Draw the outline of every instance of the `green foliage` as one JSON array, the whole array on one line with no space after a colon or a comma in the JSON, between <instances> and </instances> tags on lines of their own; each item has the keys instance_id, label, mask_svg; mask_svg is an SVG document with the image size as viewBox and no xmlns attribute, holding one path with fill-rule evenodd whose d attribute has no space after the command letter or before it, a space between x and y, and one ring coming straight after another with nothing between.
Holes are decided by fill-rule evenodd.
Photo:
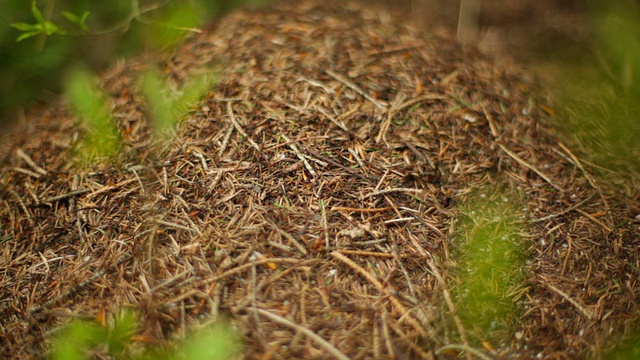
<instances>
[{"instance_id":1,"label":"green foliage","mask_svg":"<svg viewBox=\"0 0 640 360\"><path fill-rule=\"evenodd\" d=\"M88 32L89 30L88 26L86 24L87 17L89 16L90 12L85 10L82 14L78 15L68 11L63 11L62 14L66 19L72 23L76 24L82 31Z\"/></svg>"},{"instance_id":2,"label":"green foliage","mask_svg":"<svg viewBox=\"0 0 640 360\"><path fill-rule=\"evenodd\" d=\"M197 27L206 19L201 18L203 13L199 7L195 6L191 6L186 2L177 2L166 5L167 7L158 12L150 19L140 19L140 21L148 25L144 29L142 34L148 43L154 48L165 48L170 47L176 44L184 37L185 33L196 32L201 32Z\"/></svg>"},{"instance_id":3,"label":"green foliage","mask_svg":"<svg viewBox=\"0 0 640 360\"><path fill-rule=\"evenodd\" d=\"M640 176L640 147L637 142L640 135L640 53L640 24L637 20L640 15L640 7L637 2L625 0L593 2L591 10L592 31L594 36L593 51L596 56L592 58L587 54L580 59L574 59L573 63L563 68L563 76L558 79L558 100L560 119L558 125L573 142L582 149L582 156L604 168L618 171L617 177L632 176ZM612 179L618 183L621 179Z\"/></svg>"},{"instance_id":4,"label":"green foliage","mask_svg":"<svg viewBox=\"0 0 640 360\"><path fill-rule=\"evenodd\" d=\"M217 322L193 333L171 349L161 348L145 348L134 340L140 327L140 323L137 313L126 308L117 313L113 320L102 325L96 321L83 320L75 321L68 325L63 330L54 340L51 356L51 360L81 360L93 358L105 358L141 360L146 359L183 360L200 359L228 359L240 353L241 349L239 338L226 322Z\"/></svg>"},{"instance_id":5,"label":"green foliage","mask_svg":"<svg viewBox=\"0 0 640 360\"><path fill-rule=\"evenodd\" d=\"M28 38L36 36L41 34L49 36L54 34L63 35L67 34L67 32L51 21L45 20L35 1L33 1L31 9L33 16L36 21L35 23L26 23L24 22L12 23L11 26L23 32L21 35L17 37L17 41L21 41ZM81 30L85 31L89 30L85 22L89 14L88 10L79 15L77 15L71 12L66 11L62 13L69 21L77 25Z\"/></svg>"},{"instance_id":6,"label":"green foliage","mask_svg":"<svg viewBox=\"0 0 640 360\"><path fill-rule=\"evenodd\" d=\"M57 33L63 33L63 31L59 29L59 27L53 23L44 19L41 13L37 7L36 2L33 0L31 10L36 22L35 24L26 23L22 22L16 23L12 23L11 26L23 32L17 39L18 42L27 38L41 34L51 35Z\"/></svg>"},{"instance_id":7,"label":"green foliage","mask_svg":"<svg viewBox=\"0 0 640 360\"><path fill-rule=\"evenodd\" d=\"M604 65L612 80L619 84L624 92L632 91L636 92L640 91L640 64L637 60L640 53L640 24L638 20L640 13L640 7L636 1L621 0L623 1L611 1L596 3L592 6L592 20L597 49L602 57Z\"/></svg>"},{"instance_id":8,"label":"green foliage","mask_svg":"<svg viewBox=\"0 0 640 360\"><path fill-rule=\"evenodd\" d=\"M104 97L97 85L93 82L90 74L87 70L79 69L71 74L67 83L67 97L70 101L72 109L82 121L85 133L75 154L81 163L88 164L95 160L100 161L112 159L119 151L121 147L121 141L118 130L109 110Z\"/></svg>"},{"instance_id":9,"label":"green foliage","mask_svg":"<svg viewBox=\"0 0 640 360\"><path fill-rule=\"evenodd\" d=\"M100 344L104 344L106 341L105 331L97 324L88 322L77 322L67 328L61 335L52 353L51 359L56 360L79 360L86 358L86 351Z\"/></svg>"},{"instance_id":10,"label":"green foliage","mask_svg":"<svg viewBox=\"0 0 640 360\"><path fill-rule=\"evenodd\" d=\"M129 0L94 1L86 0L67 0L28 2L21 0L8 0L3 3L0 13L0 67L2 71L0 78L0 123L16 108L26 105L35 100L63 91L63 75L70 70L69 64L84 63L94 71L107 66L117 57L130 56L149 49L165 49L175 45L183 36L195 32L206 22L211 21L220 14L248 3L264 3L264 0L171 0L152 2Z\"/></svg>"},{"instance_id":11,"label":"green foliage","mask_svg":"<svg viewBox=\"0 0 640 360\"><path fill-rule=\"evenodd\" d=\"M80 360L88 358L88 354L102 352L112 355L116 358L126 358L127 347L131 342L132 336L137 332L138 324L137 314L129 309L120 311L109 326L103 326L94 321L76 321L66 327L58 337L52 352L52 360Z\"/></svg>"},{"instance_id":12,"label":"green foliage","mask_svg":"<svg viewBox=\"0 0 640 360\"><path fill-rule=\"evenodd\" d=\"M113 160L121 150L123 145L116 122L113 118L105 97L86 69L80 68L73 71L67 82L66 96L70 101L71 107L75 114L82 122L83 133L76 149L76 160L82 165L88 165ZM157 71L149 71L142 76L141 83L142 96L144 95L155 140L160 142L161 146L167 145L174 137L179 121L185 117L191 107L214 86L216 77L210 72L195 77L190 81L186 82L181 89L176 89L165 82L157 75Z\"/></svg>"},{"instance_id":13,"label":"green foliage","mask_svg":"<svg viewBox=\"0 0 640 360\"><path fill-rule=\"evenodd\" d=\"M195 77L183 85L181 89L177 90L173 90L169 84L164 83L157 74L157 71L149 71L142 76L142 91L147 103L148 108L153 126L156 139L165 143L171 140L173 137L175 129L180 120L185 116L191 106L203 96L214 85L216 77L212 73L208 73Z\"/></svg>"},{"instance_id":14,"label":"green foliage","mask_svg":"<svg viewBox=\"0 0 640 360\"><path fill-rule=\"evenodd\" d=\"M218 322L196 333L193 334L187 338L182 346L178 350L175 357L165 357L165 359L185 360L198 359L229 359L234 355L238 354L241 349L238 337L226 323Z\"/></svg>"},{"instance_id":15,"label":"green foliage","mask_svg":"<svg viewBox=\"0 0 640 360\"><path fill-rule=\"evenodd\" d=\"M507 339L518 319L519 310L518 301L523 292L525 275L525 262L526 257L519 234L520 229L517 217L521 205L518 196L504 191L495 191L470 195L460 207L461 214L455 239L458 246L455 255L457 262L457 285L455 292L459 315L466 329L471 333L476 340L494 340Z\"/></svg>"}]
</instances>

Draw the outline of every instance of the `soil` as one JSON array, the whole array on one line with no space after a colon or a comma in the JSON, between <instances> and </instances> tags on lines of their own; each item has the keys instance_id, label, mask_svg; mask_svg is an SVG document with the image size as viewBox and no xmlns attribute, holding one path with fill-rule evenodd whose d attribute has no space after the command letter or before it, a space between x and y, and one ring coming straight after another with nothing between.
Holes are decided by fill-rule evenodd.
<instances>
[{"instance_id":1,"label":"soil","mask_svg":"<svg viewBox=\"0 0 640 360\"><path fill-rule=\"evenodd\" d=\"M572 151L573 144L558 136L547 98L529 73L506 68L471 46L461 46L450 37L430 33L380 6L295 1L231 13L191 39L164 60L144 56L117 64L99 78L124 145L116 160L83 167L74 161L74 149L85 131L64 102L36 111L0 145L0 243L0 356L7 358L41 358L46 356L53 332L74 319L85 318L102 323L126 307L139 311L142 324L130 348L169 343L203 320L229 319L242 338L245 358L378 358L569 358L602 356L635 325L639 308L640 193L633 186L608 187L597 180L598 169ZM520 312L496 320L505 327L499 337L486 336L458 314L456 293L461 285L459 254L467 241L461 233L466 204L477 197L487 204L512 203L510 221L519 229L514 236L526 252L525 280L509 289ZM150 111L140 93L140 77L152 63L175 91L200 74L216 72L217 83L200 102L188 109L170 144L154 142Z\"/></svg>"}]
</instances>

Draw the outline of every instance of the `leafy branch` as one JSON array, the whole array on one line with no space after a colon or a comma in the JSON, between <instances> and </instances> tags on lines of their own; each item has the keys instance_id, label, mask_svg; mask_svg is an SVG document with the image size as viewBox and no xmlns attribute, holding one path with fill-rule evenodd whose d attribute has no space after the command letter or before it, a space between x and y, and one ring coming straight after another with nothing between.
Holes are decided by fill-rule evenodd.
<instances>
[{"instance_id":1,"label":"leafy branch","mask_svg":"<svg viewBox=\"0 0 640 360\"><path fill-rule=\"evenodd\" d=\"M31 10L36 22L32 23L19 22L10 24L13 27L23 32L16 40L19 41L42 34L49 36L55 34L62 35L66 35L67 32L51 21L45 19L41 12L38 8L35 0L32 3ZM86 24L86 20L90 12L86 11L79 15L66 11L62 14L68 21L78 26L81 30L86 32L89 30Z\"/></svg>"},{"instance_id":2,"label":"leafy branch","mask_svg":"<svg viewBox=\"0 0 640 360\"><path fill-rule=\"evenodd\" d=\"M183 31L196 32L201 32L197 28L176 26L172 24L143 19L142 15L146 14L159 9L165 6L173 0L166 0L145 6L141 8L138 0L131 0L131 12L123 20L104 30L96 31L89 34L94 35L102 35L114 32L123 29L126 31L133 21L137 21L143 24L161 26ZM52 35L67 35L71 34L52 21L45 19L34 0L32 3L31 9L35 22L33 23L19 22L9 24L13 27L23 32L17 37L17 41L19 41L39 35L51 36ZM80 14L76 14L68 11L63 11L62 14L69 22L75 24L83 33L89 33L90 29L87 25L86 21L90 13L89 11L84 11Z\"/></svg>"}]
</instances>

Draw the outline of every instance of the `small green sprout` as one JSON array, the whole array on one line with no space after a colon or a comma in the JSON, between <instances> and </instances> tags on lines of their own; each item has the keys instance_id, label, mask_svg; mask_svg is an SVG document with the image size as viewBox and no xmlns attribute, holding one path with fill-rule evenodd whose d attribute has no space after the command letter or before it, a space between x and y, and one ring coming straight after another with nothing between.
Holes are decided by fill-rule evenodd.
<instances>
[{"instance_id":1,"label":"small green sprout","mask_svg":"<svg viewBox=\"0 0 640 360\"><path fill-rule=\"evenodd\" d=\"M142 92L145 98L153 125L156 140L166 143L172 139L175 134L175 130L181 119L186 116L191 106L207 93L215 81L215 76L208 74L194 77L194 80L188 82L179 90L174 89L166 83L162 81L155 71L149 71L142 76Z\"/></svg>"},{"instance_id":2,"label":"small green sprout","mask_svg":"<svg viewBox=\"0 0 640 360\"><path fill-rule=\"evenodd\" d=\"M82 31L87 32L90 30L86 24L86 20L90 13L91 12L85 11L81 13L83 14L77 15L68 11L63 11L62 15L69 21L72 23L76 24Z\"/></svg>"},{"instance_id":3,"label":"small green sprout","mask_svg":"<svg viewBox=\"0 0 640 360\"><path fill-rule=\"evenodd\" d=\"M44 18L35 1L33 1L31 8L33 16L36 21L35 23L29 23L21 22L9 24L13 27L23 32L21 35L17 37L17 42L42 34L49 36L54 34L61 35L65 35L67 32L54 23ZM90 13L86 11L79 15L74 14L70 12L66 11L62 13L69 21L75 24L83 31L88 31L88 28L85 22L89 14Z\"/></svg>"},{"instance_id":4,"label":"small green sprout","mask_svg":"<svg viewBox=\"0 0 640 360\"><path fill-rule=\"evenodd\" d=\"M71 74L67 83L66 95L70 101L72 109L81 120L85 130L85 134L81 139L76 155L83 163L89 163L95 160L106 160L111 159L117 155L121 147L121 141L119 132L108 108L104 96L98 87L92 80L91 76L88 71L82 69L78 69Z\"/></svg>"}]
</instances>

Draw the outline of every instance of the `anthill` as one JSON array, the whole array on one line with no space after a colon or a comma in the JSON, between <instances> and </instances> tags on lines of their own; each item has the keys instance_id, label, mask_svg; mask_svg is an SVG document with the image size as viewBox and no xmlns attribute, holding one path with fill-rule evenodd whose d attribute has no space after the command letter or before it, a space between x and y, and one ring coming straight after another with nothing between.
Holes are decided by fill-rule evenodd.
<instances>
[{"instance_id":1,"label":"anthill","mask_svg":"<svg viewBox=\"0 0 640 360\"><path fill-rule=\"evenodd\" d=\"M635 215L590 176L578 157L555 136L527 74L509 74L474 50L415 29L382 10L352 3L329 6L314 2L294 2L234 13L216 22L213 28L188 39L168 59L135 59L116 65L99 79L120 151L109 159L82 155L82 145L92 121L80 121L63 102L36 113L4 143L0 196L0 341L3 358L42 357L56 329L81 316L109 328L108 317L127 307L140 313L140 326L128 347L138 348L171 341L198 322L227 318L240 335L246 358L442 358L459 355L526 358L537 356L573 357L603 352L612 334L620 334L638 309L638 227L630 221ZM182 95L202 75L213 76L215 83L200 94L202 99L176 111L171 100ZM163 108L141 75L154 67L162 79L156 93L173 107ZM159 136L155 122L168 112L182 120L168 136Z\"/></svg>"}]
</instances>

